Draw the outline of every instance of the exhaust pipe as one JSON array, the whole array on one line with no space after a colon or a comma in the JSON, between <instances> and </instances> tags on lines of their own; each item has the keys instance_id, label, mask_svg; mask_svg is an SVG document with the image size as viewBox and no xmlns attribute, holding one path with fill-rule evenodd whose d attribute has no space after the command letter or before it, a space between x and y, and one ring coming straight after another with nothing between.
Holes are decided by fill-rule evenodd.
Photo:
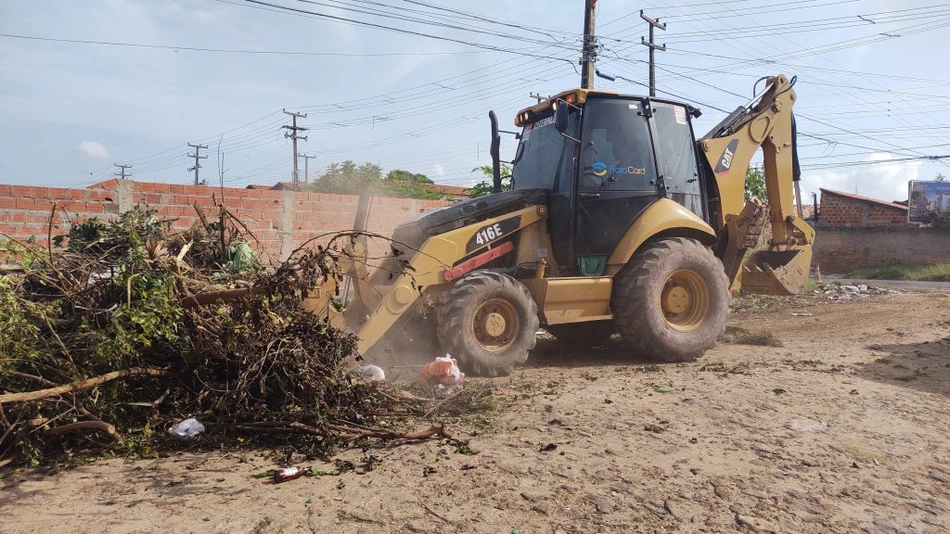
<instances>
[{"instance_id":1,"label":"exhaust pipe","mask_svg":"<svg viewBox=\"0 0 950 534\"><path fill-rule=\"evenodd\" d=\"M489 117L491 124L491 135L490 154L492 158L493 193L498 193L502 192L502 186L500 168L500 136L497 116L492 109L489 113Z\"/></svg>"}]
</instances>

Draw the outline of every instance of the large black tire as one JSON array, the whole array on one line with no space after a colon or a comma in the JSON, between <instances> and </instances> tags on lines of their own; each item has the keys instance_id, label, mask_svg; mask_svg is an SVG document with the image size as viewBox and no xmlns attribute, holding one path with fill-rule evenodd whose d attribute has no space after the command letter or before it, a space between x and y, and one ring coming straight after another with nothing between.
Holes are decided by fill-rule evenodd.
<instances>
[{"instance_id":1,"label":"large black tire","mask_svg":"<svg viewBox=\"0 0 950 534\"><path fill-rule=\"evenodd\" d=\"M637 351L652 359L669 362L693 361L714 345L718 336L723 332L728 318L731 296L728 279L721 262L710 249L695 240L677 237L659 240L649 244L635 254L615 278L613 286L612 303L615 324L624 341Z\"/></svg>"},{"instance_id":2,"label":"large black tire","mask_svg":"<svg viewBox=\"0 0 950 534\"><path fill-rule=\"evenodd\" d=\"M510 374L516 365L526 362L528 353L536 345L536 333L539 328L538 310L535 302L525 286L510 276L492 271L475 271L460 279L448 293L438 312L438 336L443 348L452 356L458 359L467 371L480 376L504 376Z\"/></svg>"},{"instance_id":3,"label":"large black tire","mask_svg":"<svg viewBox=\"0 0 950 534\"><path fill-rule=\"evenodd\" d=\"M613 334L617 332L616 327L612 321L593 321L587 322L552 325L548 325L543 328L566 346L573 348L582 348L598 346L607 343Z\"/></svg>"}]
</instances>

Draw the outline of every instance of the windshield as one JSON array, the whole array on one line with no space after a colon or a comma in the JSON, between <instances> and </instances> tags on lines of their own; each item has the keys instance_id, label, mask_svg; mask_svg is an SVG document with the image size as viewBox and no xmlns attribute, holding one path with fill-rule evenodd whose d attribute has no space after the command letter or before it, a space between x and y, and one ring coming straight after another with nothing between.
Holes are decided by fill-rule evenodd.
<instances>
[{"instance_id":1,"label":"windshield","mask_svg":"<svg viewBox=\"0 0 950 534\"><path fill-rule=\"evenodd\" d=\"M554 123L554 116L549 116L527 125L523 129L521 142L517 150L516 156L513 162L512 176L514 189L520 189L541 188L551 190L555 189L555 183L562 160L569 160L572 155L568 149L567 140L557 132ZM560 181L569 180L566 174Z\"/></svg>"},{"instance_id":2,"label":"windshield","mask_svg":"<svg viewBox=\"0 0 950 534\"><path fill-rule=\"evenodd\" d=\"M642 112L640 102L630 100L598 99L588 101L584 123L582 159L583 175L580 186L581 190L592 191L615 190L620 191L655 190L656 171L648 121Z\"/></svg>"}]
</instances>

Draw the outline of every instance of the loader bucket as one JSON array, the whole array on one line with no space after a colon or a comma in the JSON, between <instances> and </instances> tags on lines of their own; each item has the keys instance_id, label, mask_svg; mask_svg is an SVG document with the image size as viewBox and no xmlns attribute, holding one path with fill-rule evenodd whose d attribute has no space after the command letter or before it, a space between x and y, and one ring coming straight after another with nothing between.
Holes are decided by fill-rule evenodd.
<instances>
[{"instance_id":1,"label":"loader bucket","mask_svg":"<svg viewBox=\"0 0 950 534\"><path fill-rule=\"evenodd\" d=\"M753 253L743 265L741 277L741 288L752 293L785 296L797 294L801 291L808 279L812 251L810 246L786 250L761 250Z\"/></svg>"}]
</instances>

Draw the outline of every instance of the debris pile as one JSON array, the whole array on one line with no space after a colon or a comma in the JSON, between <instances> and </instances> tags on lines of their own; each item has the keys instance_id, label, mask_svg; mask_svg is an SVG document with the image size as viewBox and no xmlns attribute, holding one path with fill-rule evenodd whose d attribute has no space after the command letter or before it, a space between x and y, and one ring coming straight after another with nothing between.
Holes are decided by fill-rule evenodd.
<instances>
[{"instance_id":1,"label":"debris pile","mask_svg":"<svg viewBox=\"0 0 950 534\"><path fill-rule=\"evenodd\" d=\"M289 443L305 454L325 455L349 439L362 436L390 438L446 435L440 427L409 434L374 429L377 415L398 399L380 389L379 383L349 374L342 363L353 353L357 339L300 307L310 289L340 274L333 271L340 244L354 234L336 234L327 245L300 248L280 265L266 269L249 244L254 236L221 205L218 217L210 222L199 209L200 222L186 232L173 232L170 222L148 208L135 208L109 223L98 219L74 222L63 235L56 235L51 222L48 248L14 240L0 241L0 426L0 464L31 465L101 453L148 456L164 446L184 443L179 433L198 443L273 441ZM190 418L207 431L199 435L193 422L186 433L178 423Z\"/></svg>"},{"instance_id":2,"label":"debris pile","mask_svg":"<svg viewBox=\"0 0 950 534\"><path fill-rule=\"evenodd\" d=\"M813 290L813 294L827 296L828 300L836 301L856 299L879 295L901 294L898 291L875 287L864 284L848 285L835 282L824 285L817 289Z\"/></svg>"}]
</instances>

